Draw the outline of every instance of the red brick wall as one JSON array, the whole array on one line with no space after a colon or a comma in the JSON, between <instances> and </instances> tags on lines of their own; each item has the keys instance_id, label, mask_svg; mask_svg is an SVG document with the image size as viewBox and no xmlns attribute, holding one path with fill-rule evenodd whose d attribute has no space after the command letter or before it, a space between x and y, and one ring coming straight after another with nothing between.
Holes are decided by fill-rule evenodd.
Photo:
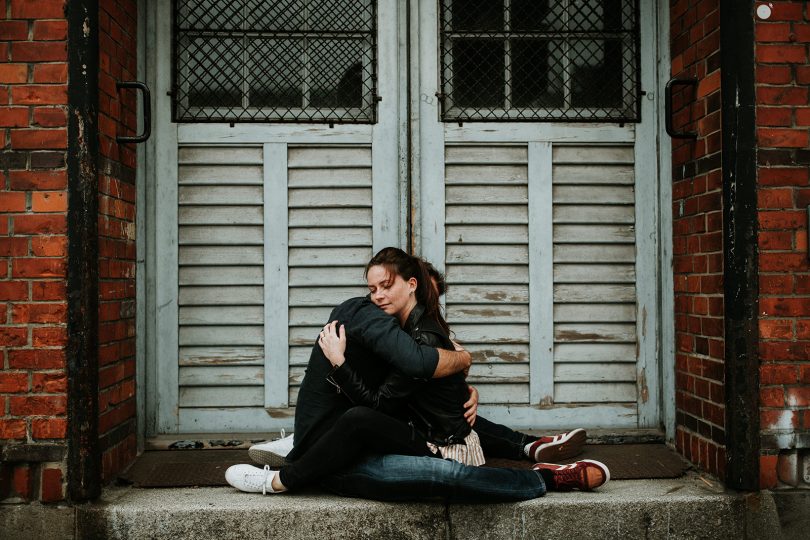
<instances>
[{"instance_id":1,"label":"red brick wall","mask_svg":"<svg viewBox=\"0 0 810 540\"><path fill-rule=\"evenodd\" d=\"M103 481L107 481L133 460L136 452L135 355L135 186L136 146L132 144L117 144L116 135L134 135L136 128L136 98L133 90L116 91L116 82L137 79L136 35L137 31L137 5L135 0L101 0L99 16L100 65L99 82L99 222L99 292L100 296L99 331L100 357L99 433L101 438Z\"/></svg>"},{"instance_id":2,"label":"red brick wall","mask_svg":"<svg viewBox=\"0 0 810 540\"><path fill-rule=\"evenodd\" d=\"M65 161L67 142L66 117L66 24L63 0L0 0L0 132L2 171L0 187L0 445L28 443L63 443L66 431L66 385L65 364L66 322L66 196L67 180ZM63 462L13 463L0 464L0 498L15 497L53 501L63 499Z\"/></svg>"},{"instance_id":3,"label":"red brick wall","mask_svg":"<svg viewBox=\"0 0 810 540\"><path fill-rule=\"evenodd\" d=\"M676 374L676 447L679 452L703 469L723 478L725 469L724 346L723 277L723 237L722 210L719 0L673 0L670 6L670 41L673 77L697 77L699 85L676 92L673 104L674 127L679 130L698 132L697 140L673 139L673 255L675 296Z\"/></svg>"},{"instance_id":4,"label":"red brick wall","mask_svg":"<svg viewBox=\"0 0 810 540\"><path fill-rule=\"evenodd\" d=\"M807 176L810 163L810 117L808 48L810 44L810 7L804 1L772 1L772 15L767 20L755 19L758 160L759 254L760 290L760 395L762 443L761 472L761 487L775 487L779 481L794 485L801 482L799 472L803 450L810 447L810 265L808 261L807 207L810 202L810 183Z\"/></svg>"}]
</instances>

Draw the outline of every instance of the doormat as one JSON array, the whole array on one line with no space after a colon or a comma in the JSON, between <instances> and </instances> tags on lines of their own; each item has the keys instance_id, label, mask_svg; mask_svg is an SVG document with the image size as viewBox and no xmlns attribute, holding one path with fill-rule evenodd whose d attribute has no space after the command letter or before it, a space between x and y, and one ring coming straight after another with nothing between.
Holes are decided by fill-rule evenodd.
<instances>
[{"instance_id":1,"label":"doormat","mask_svg":"<svg viewBox=\"0 0 810 540\"><path fill-rule=\"evenodd\" d=\"M224 475L229 466L240 463L252 463L246 450L203 450L151 451L143 453L128 471L119 478L121 482L142 488L175 487L199 487L226 486ZM623 445L587 445L581 455L564 462L568 463L581 459L593 459L604 463L609 467L612 480L675 478L683 475L690 465L663 444L627 444ZM530 469L532 462L495 458L487 461L486 466L496 467Z\"/></svg>"}]
</instances>

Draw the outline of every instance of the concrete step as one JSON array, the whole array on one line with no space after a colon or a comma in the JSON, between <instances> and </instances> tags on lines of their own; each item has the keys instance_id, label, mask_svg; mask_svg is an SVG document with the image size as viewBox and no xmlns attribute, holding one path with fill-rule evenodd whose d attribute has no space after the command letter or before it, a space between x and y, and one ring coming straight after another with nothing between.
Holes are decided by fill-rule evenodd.
<instances>
[{"instance_id":1,"label":"concrete step","mask_svg":"<svg viewBox=\"0 0 810 540\"><path fill-rule=\"evenodd\" d=\"M745 495L724 490L721 486L692 473L676 480L613 481L594 493L551 493L542 498L524 502L491 504L389 503L337 497L318 492L261 496L238 492L229 488L184 488L162 489L110 488L98 502L64 509L41 507L52 515L31 515L32 507L0 519L0 538L49 538L154 540L191 538L244 539L277 538L306 540L323 539L500 539L533 538L555 539L656 538L710 539L781 538L781 531L772 494L765 492ZM58 528L52 518L58 510L64 518L73 512L73 522Z\"/></svg>"},{"instance_id":2,"label":"concrete step","mask_svg":"<svg viewBox=\"0 0 810 540\"><path fill-rule=\"evenodd\" d=\"M101 503L82 507L77 515L77 529L85 538L139 539L216 538L222 539L275 538L310 540L314 538L379 539L397 538L410 539L603 538L705 538L709 539L778 538L779 527L774 504L765 496L746 496L729 492L695 474L676 480L614 481L594 493L551 493L539 499L517 503L486 504L390 503L341 498L319 493L260 496L241 493L229 488L183 489L144 489L120 488L107 490Z\"/></svg>"}]
</instances>

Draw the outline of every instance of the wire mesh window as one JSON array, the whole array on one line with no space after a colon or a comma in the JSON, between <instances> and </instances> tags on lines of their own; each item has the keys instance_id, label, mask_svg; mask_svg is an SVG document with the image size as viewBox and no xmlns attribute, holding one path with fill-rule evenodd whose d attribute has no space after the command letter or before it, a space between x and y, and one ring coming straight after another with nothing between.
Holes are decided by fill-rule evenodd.
<instances>
[{"instance_id":1,"label":"wire mesh window","mask_svg":"<svg viewBox=\"0 0 810 540\"><path fill-rule=\"evenodd\" d=\"M367 123L376 121L376 0L174 0L173 104L175 121L207 122L240 121Z\"/></svg>"},{"instance_id":2,"label":"wire mesh window","mask_svg":"<svg viewBox=\"0 0 810 540\"><path fill-rule=\"evenodd\" d=\"M446 121L495 121L510 120L639 122L639 34L637 0L441 0L440 40L441 44L441 97L442 119Z\"/></svg>"}]
</instances>

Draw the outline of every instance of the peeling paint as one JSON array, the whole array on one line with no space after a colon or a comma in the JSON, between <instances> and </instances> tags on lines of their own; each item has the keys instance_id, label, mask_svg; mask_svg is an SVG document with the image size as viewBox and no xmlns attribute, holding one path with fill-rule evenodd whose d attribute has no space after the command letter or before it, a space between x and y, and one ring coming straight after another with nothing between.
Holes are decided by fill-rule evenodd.
<instances>
[{"instance_id":1,"label":"peeling paint","mask_svg":"<svg viewBox=\"0 0 810 540\"><path fill-rule=\"evenodd\" d=\"M647 403L649 399L649 391L646 379L646 370L642 369L638 376L638 382L639 392L642 403Z\"/></svg>"}]
</instances>

